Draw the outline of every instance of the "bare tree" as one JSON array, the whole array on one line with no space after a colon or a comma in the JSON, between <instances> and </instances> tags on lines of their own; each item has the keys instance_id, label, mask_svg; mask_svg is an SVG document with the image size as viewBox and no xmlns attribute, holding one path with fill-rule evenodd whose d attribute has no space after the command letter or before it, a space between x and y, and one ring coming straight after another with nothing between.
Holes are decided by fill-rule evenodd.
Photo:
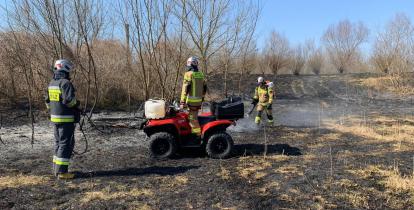
<instances>
[{"instance_id":1,"label":"bare tree","mask_svg":"<svg viewBox=\"0 0 414 210\"><path fill-rule=\"evenodd\" d=\"M33 147L35 137L34 136L34 128L35 118L33 108L34 104L33 99L33 94L35 87L33 65L32 55L37 51L33 48L27 49L23 49L23 46L34 46L31 44L24 44L28 42L31 42L30 38L24 35L18 33L12 30L10 34L12 39L9 41L16 40L21 40L21 42L16 42L9 48L5 50L9 56L9 60L12 60L13 66L10 66L14 72L17 71L23 75L24 81L22 81L24 85L22 88L24 90L28 104L28 116L30 120L31 124L31 143Z\"/></svg>"},{"instance_id":2,"label":"bare tree","mask_svg":"<svg viewBox=\"0 0 414 210\"><path fill-rule=\"evenodd\" d=\"M375 66L378 70L389 74L388 78L393 88L395 88L401 94L403 94L410 91L412 82L407 74L408 72L413 71L414 65L414 56L413 52L414 46L414 27L409 18L404 14L397 14L386 26L385 30L383 32L379 33L375 41L372 54L371 59Z\"/></svg>"},{"instance_id":3,"label":"bare tree","mask_svg":"<svg viewBox=\"0 0 414 210\"><path fill-rule=\"evenodd\" d=\"M305 48L300 44L299 45L295 47L292 51L292 54L290 63L290 67L292 71L293 74L297 76L300 75L301 71L303 68L306 62L307 58L307 52Z\"/></svg>"},{"instance_id":4,"label":"bare tree","mask_svg":"<svg viewBox=\"0 0 414 210\"><path fill-rule=\"evenodd\" d=\"M412 66L408 65L412 62L412 49L414 45L412 41L414 36L414 27L411 22L409 18L404 14L397 14L387 25L384 31L378 34L375 41L373 48L373 52L371 58L371 60L377 68L379 70L385 73L401 74L401 73L409 71Z\"/></svg>"},{"instance_id":5,"label":"bare tree","mask_svg":"<svg viewBox=\"0 0 414 210\"><path fill-rule=\"evenodd\" d=\"M244 76L250 72L255 69L257 58L257 54L256 43L254 39L254 35L257 27L257 23L260 17L260 13L262 8L261 5L256 5L252 1L247 8L250 12L245 15L246 20L243 24L244 34L241 39L239 51L240 55L239 66L237 67L239 71L238 70L239 75L238 82L238 91L240 95L242 92L242 85Z\"/></svg>"},{"instance_id":6,"label":"bare tree","mask_svg":"<svg viewBox=\"0 0 414 210\"><path fill-rule=\"evenodd\" d=\"M155 1L145 0L141 1L129 0L124 5L120 3L120 12L123 23L130 26L131 34L130 38L133 53L136 57L134 73L143 83L143 94L145 99L149 98L153 91L159 91L162 98L173 98L176 93L177 84L184 67L186 57L195 54L200 57L202 70L205 74L209 74L209 61L214 59L216 63L221 59L223 73L227 76L235 59L239 56L242 43L246 37L254 32L257 19L257 14L252 15L254 3L248 0L236 3L229 1L217 1L171 0Z\"/></svg>"},{"instance_id":7,"label":"bare tree","mask_svg":"<svg viewBox=\"0 0 414 210\"><path fill-rule=\"evenodd\" d=\"M176 84L178 81L178 77L184 63L185 49L184 22L180 19L174 19L173 14L182 15L185 11L176 7L176 2L171 0L154 1L146 0L143 1L129 0L124 5L120 5L121 17L124 24L131 25L131 39L133 54L136 55L135 75L137 79L143 82L143 91L144 99L149 99L152 89L161 91L159 97L172 99L176 92ZM175 27L170 27L170 23L176 24ZM156 88L155 84L160 86ZM154 79L156 83L152 82Z\"/></svg>"},{"instance_id":8,"label":"bare tree","mask_svg":"<svg viewBox=\"0 0 414 210\"><path fill-rule=\"evenodd\" d=\"M83 95L85 100L85 110L88 105L89 98L94 97L93 107L99 99L97 71L95 61L93 47L93 42L98 39L104 24L103 5L101 1L95 0L88 1L78 0L69 2L52 0L12 0L12 7L7 8L8 20L8 29L10 34L6 48L11 50L10 53L14 54L13 59L8 59L9 63L7 67L14 75L10 76L14 82L23 75L26 82L19 85L26 84L24 93L28 94L30 108L29 111L36 102L40 104L41 99L51 75L51 64L57 59L65 58L73 61L77 67L74 76L75 78L78 72L83 75L78 82L81 90L85 87L85 91L78 91L79 95ZM20 72L11 70L16 68L22 69ZM90 94L93 88L94 93Z\"/></svg>"},{"instance_id":9,"label":"bare tree","mask_svg":"<svg viewBox=\"0 0 414 210\"><path fill-rule=\"evenodd\" d=\"M319 46L319 48L316 48L314 40L307 40L305 44L305 50L307 53L307 57L306 59L307 65L310 69L315 75L319 75L320 74L323 62L323 59L322 50Z\"/></svg>"},{"instance_id":10,"label":"bare tree","mask_svg":"<svg viewBox=\"0 0 414 210\"><path fill-rule=\"evenodd\" d=\"M272 31L270 35L270 36L266 42L266 45L264 49L264 56L267 63L270 68L275 75L277 74L279 70L283 68L288 66L290 61L291 51L288 39L277 32L276 31Z\"/></svg>"},{"instance_id":11,"label":"bare tree","mask_svg":"<svg viewBox=\"0 0 414 210\"><path fill-rule=\"evenodd\" d=\"M220 62L219 62L221 67L222 65L223 73L224 93L225 97L229 96L228 95L228 82L229 72L231 69L231 65L235 63L231 60L235 58L235 55L236 45L238 42L240 29L241 25L237 24L234 29L234 31L230 31L226 34L226 38L227 40L225 45L222 50L222 52L219 52Z\"/></svg>"},{"instance_id":12,"label":"bare tree","mask_svg":"<svg viewBox=\"0 0 414 210\"><path fill-rule=\"evenodd\" d=\"M154 9L149 1L142 1L128 0L125 5L121 5L120 12L122 15L122 20L125 26L127 24L132 26L131 30L132 32L131 41L133 49L137 57L138 66L135 67L137 72L132 75L141 76L141 78L135 78L143 82L142 92L143 90L144 99L148 99L150 94L150 68L148 64L148 60L151 56L150 55L150 51L154 51L153 48L154 44L160 40L162 35L160 32L159 28L153 28L155 19L152 15ZM130 14L132 16L127 16Z\"/></svg>"},{"instance_id":13,"label":"bare tree","mask_svg":"<svg viewBox=\"0 0 414 210\"><path fill-rule=\"evenodd\" d=\"M38 54L39 52L36 41L36 36L34 36L39 28L36 21L35 22L33 16L42 16L35 12L39 11L37 7L39 2L32 2L27 0L25 1L13 1L12 4L14 8L19 13L11 13L8 20L9 28L9 36L5 39L9 40L4 48L7 55L12 56L8 58L8 64L9 72L15 75L9 75L14 80L15 80L19 74L23 76L24 82L19 83L24 91L28 102L28 116L30 119L32 132L31 139L32 146L34 142L34 128L35 118L33 109L36 90L39 94L39 88L36 82L38 81L35 77L35 72L40 72L38 64ZM42 8L48 8L50 1L46 1L40 6L45 6ZM54 52L60 52L61 55L63 51L62 46L60 45L60 50ZM50 40L44 37L43 43ZM11 84L14 88L15 81ZM52 36L53 41L56 38ZM39 48L44 50L46 48ZM51 16L49 19L53 19Z\"/></svg>"},{"instance_id":14,"label":"bare tree","mask_svg":"<svg viewBox=\"0 0 414 210\"><path fill-rule=\"evenodd\" d=\"M223 40L224 44L223 48L219 52L220 65L223 69L224 78L224 94L227 98L228 94L228 89L229 72L234 69L239 59L245 59L248 50L250 50L251 40L253 36L258 18L260 8L251 2L249 1L240 1L235 9L237 15L234 19L234 22L228 27ZM240 69L246 68L241 66Z\"/></svg>"},{"instance_id":15,"label":"bare tree","mask_svg":"<svg viewBox=\"0 0 414 210\"><path fill-rule=\"evenodd\" d=\"M183 70L183 63L187 56L189 51L189 45L187 41L185 41L189 39L185 31L185 23L183 19L177 19L176 28L171 39L169 37L170 43L169 45L171 50L165 55L166 59L170 57L169 64L174 72L170 78L170 84L169 100L174 100L178 94L179 89L178 84L179 79ZM182 17L185 13L185 9L175 6L173 12L175 17Z\"/></svg>"},{"instance_id":16,"label":"bare tree","mask_svg":"<svg viewBox=\"0 0 414 210\"><path fill-rule=\"evenodd\" d=\"M5 33L1 35L0 48L2 49L0 54L0 58L2 61L2 66L1 64L3 77L0 78L1 86L0 94L4 100L6 97L13 105L17 105L18 95L18 88L16 84L16 80L17 76L15 72L13 71L14 67L16 64L14 63L9 50L7 49L11 46L10 41L10 34Z\"/></svg>"},{"instance_id":17,"label":"bare tree","mask_svg":"<svg viewBox=\"0 0 414 210\"><path fill-rule=\"evenodd\" d=\"M244 92L243 87L244 82L246 78L250 79L249 74L253 73L255 69L256 69L258 65L258 61L260 58L259 54L258 56L258 51L256 47L256 43L252 40L249 42L245 42L246 45L242 47L242 53L241 58L239 62L240 62L237 68L238 68L239 72L238 85L238 93L239 95L243 93Z\"/></svg>"},{"instance_id":18,"label":"bare tree","mask_svg":"<svg viewBox=\"0 0 414 210\"><path fill-rule=\"evenodd\" d=\"M192 41L195 47L196 51L200 58L202 70L205 74L209 74L208 65L209 59L225 46L226 35L229 30L229 27L232 27L236 20L238 11L231 8L239 3L235 1L225 0L179 0L179 5L183 10L182 16L178 17L179 19L183 20L185 29Z\"/></svg>"},{"instance_id":19,"label":"bare tree","mask_svg":"<svg viewBox=\"0 0 414 210\"><path fill-rule=\"evenodd\" d=\"M84 48L86 56L85 63L84 65L83 62L78 62L81 70L81 73L86 72L85 75L87 80L86 98L84 106L84 111L86 111L89 104L89 100L92 95L93 97L93 102L89 114L91 118L93 110L97 104L100 96L99 93L98 76L97 67L94 56L93 45L102 30L104 18L102 2L97 0L76 0L72 2L75 14L75 18L77 25L78 32L77 43L77 49L83 50ZM80 54L78 52L77 56L77 60L81 60ZM93 96L90 91L94 91Z\"/></svg>"},{"instance_id":20,"label":"bare tree","mask_svg":"<svg viewBox=\"0 0 414 210\"><path fill-rule=\"evenodd\" d=\"M331 61L336 67L339 73L344 73L351 65L353 61L357 58L359 47L362 43L366 42L369 34L367 27L361 22L356 23L352 23L348 20L344 20L335 25L331 25L326 31L323 36L322 39L328 52L331 57Z\"/></svg>"},{"instance_id":21,"label":"bare tree","mask_svg":"<svg viewBox=\"0 0 414 210\"><path fill-rule=\"evenodd\" d=\"M13 103L21 102L29 97L26 90L30 90L33 104L43 106L42 97L52 74L51 65L56 59L65 58L72 60L76 67L72 78L78 90L78 97L85 105L84 109L98 106L116 105L115 100L128 102L157 97L161 97L171 100L177 95L178 89L186 58L191 55L198 55L201 59L201 68L206 74L211 72L213 65L222 62L221 68L226 76L226 80L230 81L231 73L240 70L244 75L256 64L256 53L253 37L258 17L258 3L254 0L246 0L235 2L228 0L163 0L159 1L143 0L135 0L117 1L119 16L123 24L113 25L113 31L126 31L125 41L117 35L110 37L106 34L111 26L114 13L105 13L106 9L114 4L99 0L77 0L71 1L49 0L12 0L11 6L7 8L0 6L6 13L8 26L0 36L0 72L5 76L0 78L0 92L1 98ZM23 63L31 68L22 69ZM230 89L230 83L226 84L226 89Z\"/></svg>"}]
</instances>

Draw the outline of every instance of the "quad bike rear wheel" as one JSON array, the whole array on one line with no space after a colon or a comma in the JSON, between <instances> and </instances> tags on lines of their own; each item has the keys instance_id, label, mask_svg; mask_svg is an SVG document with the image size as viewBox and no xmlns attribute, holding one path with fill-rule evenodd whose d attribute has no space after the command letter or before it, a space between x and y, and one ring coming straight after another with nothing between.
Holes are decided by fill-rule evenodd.
<instances>
[{"instance_id":1,"label":"quad bike rear wheel","mask_svg":"<svg viewBox=\"0 0 414 210\"><path fill-rule=\"evenodd\" d=\"M224 132L219 132L221 133L216 133L210 136L208 139L206 146L206 151L209 157L217 159L223 159L228 158L231 154L234 145L232 137L228 134Z\"/></svg>"},{"instance_id":2,"label":"quad bike rear wheel","mask_svg":"<svg viewBox=\"0 0 414 210\"><path fill-rule=\"evenodd\" d=\"M150 136L149 143L149 154L151 158L160 159L164 159L172 157L176 152L177 148L176 143L172 134L165 132L160 132L154 134Z\"/></svg>"}]
</instances>

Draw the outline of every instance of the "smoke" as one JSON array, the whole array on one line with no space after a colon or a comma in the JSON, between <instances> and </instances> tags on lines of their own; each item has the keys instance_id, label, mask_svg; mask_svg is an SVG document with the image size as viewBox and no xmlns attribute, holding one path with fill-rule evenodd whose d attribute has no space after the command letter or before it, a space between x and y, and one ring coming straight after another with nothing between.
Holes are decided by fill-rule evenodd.
<instances>
[{"instance_id":1,"label":"smoke","mask_svg":"<svg viewBox=\"0 0 414 210\"><path fill-rule=\"evenodd\" d=\"M279 109L274 111L274 117L277 123L284 126L293 127L315 127L319 126L319 120L325 116L321 109L319 109L317 101L316 103L297 104L287 105L282 105L278 107Z\"/></svg>"},{"instance_id":2,"label":"smoke","mask_svg":"<svg viewBox=\"0 0 414 210\"><path fill-rule=\"evenodd\" d=\"M273 104L273 110L274 124L279 126L299 128L325 128L331 123L344 123L347 118L351 116L360 117L364 118L371 113L391 114L397 112L401 113L404 108L404 113L412 115L413 112L409 110L405 111L406 107L412 107L413 99L409 98L402 99L389 93L374 90L354 84L352 79L361 79L361 75L354 75L349 78L339 77L306 77L300 78L301 82L295 82L298 78L283 78L284 81L279 82L278 91L278 95ZM235 126L231 126L229 130L235 132L257 132L260 128L255 125L254 118L257 113L255 109L251 115L237 121ZM251 107L249 101L244 101L246 113ZM266 113L262 114L262 124L267 122Z\"/></svg>"},{"instance_id":3,"label":"smoke","mask_svg":"<svg viewBox=\"0 0 414 210\"><path fill-rule=\"evenodd\" d=\"M248 116L245 117L245 118L237 120L235 126L233 125L228 128L229 131L243 133L241 132L247 133L251 133L256 132L259 130L259 126L257 126L252 118Z\"/></svg>"},{"instance_id":4,"label":"smoke","mask_svg":"<svg viewBox=\"0 0 414 210\"><path fill-rule=\"evenodd\" d=\"M305 101L301 100L278 100L276 104L273 104L273 109L274 125L278 125L290 127L319 127L323 125L322 120L327 119L338 117L340 113L335 111L333 113L331 109L328 110L326 104L321 104L320 100L309 100ZM256 110L249 115L245 114L245 118L236 121L236 125L228 128L230 132L247 133L254 133L260 130L261 126L255 125L254 119L257 113ZM262 117L262 125L267 122L267 117L265 112L263 112ZM338 110L342 110L340 107Z\"/></svg>"},{"instance_id":5,"label":"smoke","mask_svg":"<svg viewBox=\"0 0 414 210\"><path fill-rule=\"evenodd\" d=\"M326 117L327 112L318 109L318 103L307 104L298 106L292 106L278 105L274 106L273 114L274 120L274 125L278 125L290 127L316 127L321 126L319 121ZM256 111L249 116L246 114L245 118L236 121L236 125L228 128L231 132L248 133L253 133L259 131L262 126L255 125L254 119L256 115ZM267 123L267 117L264 112L262 115L262 120L261 124Z\"/></svg>"}]
</instances>

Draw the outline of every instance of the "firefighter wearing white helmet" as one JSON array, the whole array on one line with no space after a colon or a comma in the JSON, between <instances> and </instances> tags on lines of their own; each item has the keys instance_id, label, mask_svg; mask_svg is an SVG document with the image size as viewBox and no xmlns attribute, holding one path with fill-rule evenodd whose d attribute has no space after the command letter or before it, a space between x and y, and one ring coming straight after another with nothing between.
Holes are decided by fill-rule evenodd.
<instances>
[{"instance_id":1,"label":"firefighter wearing white helmet","mask_svg":"<svg viewBox=\"0 0 414 210\"><path fill-rule=\"evenodd\" d=\"M256 89L255 87L255 91L252 104L257 105L257 115L255 119L255 124L260 124L261 120L262 112L265 111L267 115L268 122L271 126L273 124L272 105L273 100L274 96L273 87L273 82L267 81L265 81L263 77L258 77L257 81L258 83Z\"/></svg>"},{"instance_id":2,"label":"firefighter wearing white helmet","mask_svg":"<svg viewBox=\"0 0 414 210\"><path fill-rule=\"evenodd\" d=\"M53 163L54 175L61 179L70 179L74 177L74 174L68 172L68 170L75 143L74 135L75 125L79 120L80 116L79 108L79 103L75 96L75 89L70 80L70 73L73 68L73 64L67 60L64 59L55 61L53 78L48 85L48 92L45 98L45 101L50 113L50 119L54 124L55 145L54 150Z\"/></svg>"},{"instance_id":3,"label":"firefighter wearing white helmet","mask_svg":"<svg viewBox=\"0 0 414 210\"><path fill-rule=\"evenodd\" d=\"M192 133L198 136L201 136L201 129L198 120L198 111L200 110L205 94L207 90L207 87L203 73L199 71L198 66L198 57L193 56L188 58L186 63L187 71L184 75L181 97L180 98L180 108L184 110L184 107L188 107L189 113L189 125L190 123Z\"/></svg>"}]
</instances>

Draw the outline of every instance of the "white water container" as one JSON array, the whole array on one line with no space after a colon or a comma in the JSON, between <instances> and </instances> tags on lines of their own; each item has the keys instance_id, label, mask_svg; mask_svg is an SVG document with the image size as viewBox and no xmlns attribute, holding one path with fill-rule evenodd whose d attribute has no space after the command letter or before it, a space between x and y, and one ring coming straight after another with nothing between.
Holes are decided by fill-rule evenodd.
<instances>
[{"instance_id":1,"label":"white water container","mask_svg":"<svg viewBox=\"0 0 414 210\"><path fill-rule=\"evenodd\" d=\"M149 99L149 100L145 102L145 115L147 119L160 119L165 117L166 111L166 104L164 100L159 100Z\"/></svg>"}]
</instances>

